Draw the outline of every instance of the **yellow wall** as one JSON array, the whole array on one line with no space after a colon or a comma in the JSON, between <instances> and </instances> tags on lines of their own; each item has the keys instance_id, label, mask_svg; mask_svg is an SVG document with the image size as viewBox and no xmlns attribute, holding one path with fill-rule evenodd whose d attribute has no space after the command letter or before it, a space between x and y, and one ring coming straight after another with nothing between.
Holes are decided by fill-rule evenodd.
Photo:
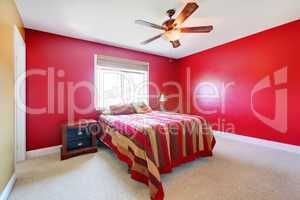
<instances>
[{"instance_id":1,"label":"yellow wall","mask_svg":"<svg viewBox=\"0 0 300 200\"><path fill-rule=\"evenodd\" d=\"M14 25L17 25L24 38L24 32L23 25L16 7L14 0L0 0L0 193L1 193L11 177L14 172L14 104Z\"/></svg>"}]
</instances>

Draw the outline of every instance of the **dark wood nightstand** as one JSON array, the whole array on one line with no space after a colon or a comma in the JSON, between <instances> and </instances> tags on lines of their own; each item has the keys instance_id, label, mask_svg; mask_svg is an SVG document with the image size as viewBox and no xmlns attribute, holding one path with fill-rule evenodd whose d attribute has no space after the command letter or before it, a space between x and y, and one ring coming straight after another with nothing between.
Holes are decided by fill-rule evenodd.
<instances>
[{"instance_id":1,"label":"dark wood nightstand","mask_svg":"<svg viewBox=\"0 0 300 200\"><path fill-rule=\"evenodd\" d=\"M100 129L99 123L95 120L80 120L80 121L73 123L63 124L62 127L62 141L61 156L61 160L63 160L76 156L87 153L92 153L97 152L96 139L96 135L99 133Z\"/></svg>"}]
</instances>

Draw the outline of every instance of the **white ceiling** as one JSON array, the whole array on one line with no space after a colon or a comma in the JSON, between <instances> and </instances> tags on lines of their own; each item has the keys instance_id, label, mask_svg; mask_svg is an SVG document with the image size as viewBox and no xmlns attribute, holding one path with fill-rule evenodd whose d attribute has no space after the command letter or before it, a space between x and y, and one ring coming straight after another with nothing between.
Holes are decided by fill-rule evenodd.
<instances>
[{"instance_id":1,"label":"white ceiling","mask_svg":"<svg viewBox=\"0 0 300 200\"><path fill-rule=\"evenodd\" d=\"M139 44L145 40L160 33L160 31L135 24L133 20L142 19L155 23L160 24L167 19L165 12L167 9L176 8L179 13L188 0L16 0L17 6L24 21L25 27L57 34L118 46L173 58L179 58L249 35L295 20L300 19L300 0L197 0L200 7L184 24L184 26L214 25L214 30L209 34L182 34L181 41L182 46L174 50L169 43L163 39L158 40L145 46Z\"/></svg>"}]
</instances>

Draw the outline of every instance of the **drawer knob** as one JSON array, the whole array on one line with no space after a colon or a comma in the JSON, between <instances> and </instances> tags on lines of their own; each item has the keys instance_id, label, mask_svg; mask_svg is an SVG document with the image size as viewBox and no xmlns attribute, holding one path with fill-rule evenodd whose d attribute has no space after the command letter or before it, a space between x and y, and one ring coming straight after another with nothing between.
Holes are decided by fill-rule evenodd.
<instances>
[{"instance_id":1,"label":"drawer knob","mask_svg":"<svg viewBox=\"0 0 300 200\"><path fill-rule=\"evenodd\" d=\"M81 130L79 133L78 131L78 136L84 135L83 134L83 132Z\"/></svg>"},{"instance_id":2,"label":"drawer knob","mask_svg":"<svg viewBox=\"0 0 300 200\"><path fill-rule=\"evenodd\" d=\"M79 147L83 145L84 144L80 142L80 143L77 144L78 147L79 145Z\"/></svg>"}]
</instances>

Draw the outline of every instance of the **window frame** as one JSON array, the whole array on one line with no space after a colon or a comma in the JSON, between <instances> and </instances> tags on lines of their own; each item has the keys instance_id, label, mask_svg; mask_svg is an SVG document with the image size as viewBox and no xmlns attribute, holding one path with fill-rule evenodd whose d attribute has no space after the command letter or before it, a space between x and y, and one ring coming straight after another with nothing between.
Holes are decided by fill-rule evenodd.
<instances>
[{"instance_id":1,"label":"window frame","mask_svg":"<svg viewBox=\"0 0 300 200\"><path fill-rule=\"evenodd\" d=\"M147 84L147 88L146 90L147 94L146 101L145 103L149 105L150 99L150 88L149 71L149 67L147 67L147 71L145 70L137 70L129 69L125 67L124 68L120 67L113 67L101 66L97 64L97 55L95 55L94 68L94 106L96 110L99 110L104 109L104 105L102 104L101 106L101 100L100 94L101 92L101 88L103 84L99 83L101 85L97 85L98 80L96 72L99 70L106 70L115 71L121 74L123 71L123 73L130 72L135 73L144 74L146 79ZM124 81L121 81L122 87L123 89L124 87ZM99 76L99 82L101 81ZM98 93L99 90L99 95ZM96 98L99 97L100 97L100 98Z\"/></svg>"}]
</instances>

